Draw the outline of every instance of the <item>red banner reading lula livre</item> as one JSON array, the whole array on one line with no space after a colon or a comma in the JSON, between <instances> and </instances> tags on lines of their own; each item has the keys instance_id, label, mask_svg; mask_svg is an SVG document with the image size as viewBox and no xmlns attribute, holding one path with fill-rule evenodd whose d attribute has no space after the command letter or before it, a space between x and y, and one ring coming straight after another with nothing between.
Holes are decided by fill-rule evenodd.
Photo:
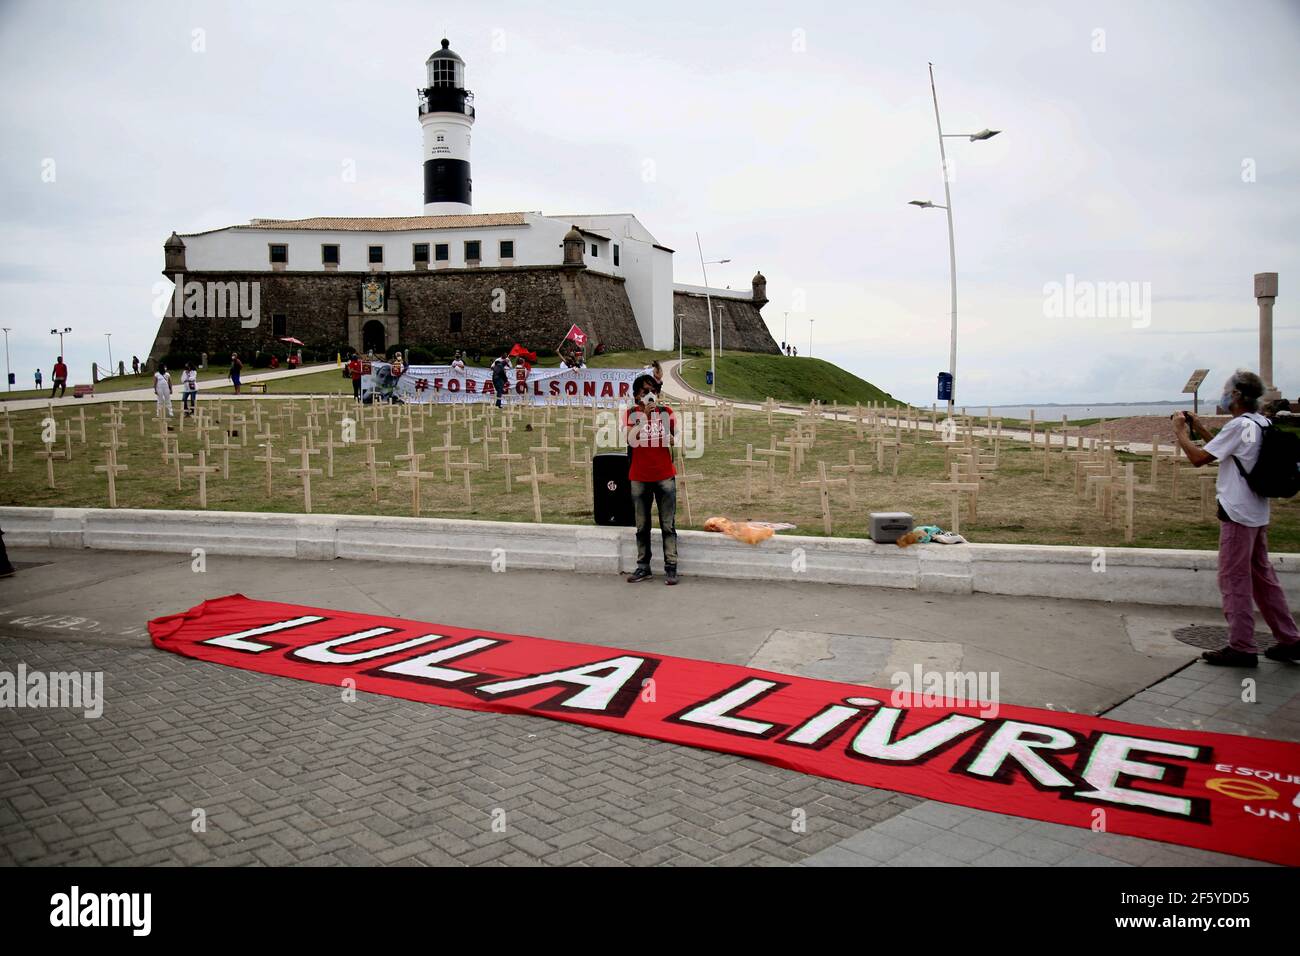
<instances>
[{"instance_id":1,"label":"red banner reading lula livre","mask_svg":"<svg viewBox=\"0 0 1300 956\"><path fill-rule=\"evenodd\" d=\"M155 645L178 655L335 686L350 678L359 690L462 709L530 714L754 758L793 770L992 811L1170 842L1291 865L1300 864L1300 744L1152 727L1025 707L940 704L892 691L649 653L254 600L233 594L149 623Z\"/></svg>"}]
</instances>

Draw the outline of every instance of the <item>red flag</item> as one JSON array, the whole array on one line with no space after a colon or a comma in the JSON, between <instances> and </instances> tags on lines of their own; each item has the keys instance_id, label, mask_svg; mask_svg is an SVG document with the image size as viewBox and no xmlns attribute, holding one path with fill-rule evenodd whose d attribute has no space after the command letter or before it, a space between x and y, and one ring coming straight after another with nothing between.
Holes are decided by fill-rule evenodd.
<instances>
[{"instance_id":1,"label":"red flag","mask_svg":"<svg viewBox=\"0 0 1300 956\"><path fill-rule=\"evenodd\" d=\"M587 339L587 335L574 323L565 337L564 341L573 340L580 348L585 347Z\"/></svg>"},{"instance_id":2,"label":"red flag","mask_svg":"<svg viewBox=\"0 0 1300 956\"><path fill-rule=\"evenodd\" d=\"M537 358L536 353L528 350L522 346L516 343L509 353L509 357L522 357L530 364L535 363Z\"/></svg>"}]
</instances>

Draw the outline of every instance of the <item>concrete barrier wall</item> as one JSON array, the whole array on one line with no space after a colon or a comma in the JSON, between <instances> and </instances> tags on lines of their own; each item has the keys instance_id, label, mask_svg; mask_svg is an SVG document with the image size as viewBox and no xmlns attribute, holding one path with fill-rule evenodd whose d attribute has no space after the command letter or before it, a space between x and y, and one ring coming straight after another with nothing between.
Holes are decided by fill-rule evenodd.
<instances>
[{"instance_id":1,"label":"concrete barrier wall","mask_svg":"<svg viewBox=\"0 0 1300 956\"><path fill-rule=\"evenodd\" d=\"M246 555L316 560L350 559L491 566L496 559L508 568L604 573L627 572L635 566L635 532L628 528L393 517L229 512L0 507L0 524L9 545L81 549L181 552L203 547L209 554ZM1179 606L1218 607L1215 552L1205 551L980 544L950 546L920 545L905 549L860 539L782 535L753 547L718 534L684 530L679 533L680 566L684 575L736 579L828 583L914 589L946 593L986 593ZM1300 554L1275 554L1272 559L1293 606L1300 606ZM660 546L655 533L656 568L661 567Z\"/></svg>"}]
</instances>

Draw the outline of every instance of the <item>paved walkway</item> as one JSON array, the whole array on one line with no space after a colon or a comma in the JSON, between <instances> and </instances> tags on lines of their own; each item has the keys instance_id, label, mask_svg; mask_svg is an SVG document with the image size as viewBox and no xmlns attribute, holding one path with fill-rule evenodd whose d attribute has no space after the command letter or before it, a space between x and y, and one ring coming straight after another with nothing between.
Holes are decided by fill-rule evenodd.
<instances>
[{"instance_id":1,"label":"paved walkway","mask_svg":"<svg viewBox=\"0 0 1300 956\"><path fill-rule=\"evenodd\" d=\"M1263 662L1257 673L1261 704L1243 704L1232 690L1241 675L1191 664L1197 651L1168 637L1177 626L1216 622L1215 612L974 595L950 596L843 586L690 580L670 592L642 584L634 601L619 577L340 561L321 563L209 556L205 573L194 573L189 555L46 550L12 549L20 574L0 582L0 669L103 671L106 702L103 716L90 721L69 710L0 710L0 863L77 863L730 864L1222 864L1234 858L989 814L774 768L750 760L532 717L474 713L365 694L345 703L336 688L193 661L152 649L143 625L150 618L226 593L676 654L885 686L890 669L955 667L999 673L1002 702L1116 715L1127 719L1300 740L1300 669Z\"/></svg>"},{"instance_id":2,"label":"paved walkway","mask_svg":"<svg viewBox=\"0 0 1300 956\"><path fill-rule=\"evenodd\" d=\"M154 402L156 398L152 385L146 384L139 388L116 391L100 391L80 399L74 398L70 393L58 398L43 397L0 401L0 409L15 411L43 409L52 404L57 408L61 407L116 402L120 401L135 402L141 401ZM257 382L276 381L338 369L334 363L322 363L294 369L283 369L272 371L253 372L241 375L241 384L246 385ZM199 392L212 391L231 386L228 378L199 380L198 387ZM288 395L260 396L244 393L239 396L222 394L223 400L250 397L289 397ZM174 381L173 400L179 401L181 394L178 374ZM151 375L141 377L141 381L147 383L153 381Z\"/></svg>"}]
</instances>

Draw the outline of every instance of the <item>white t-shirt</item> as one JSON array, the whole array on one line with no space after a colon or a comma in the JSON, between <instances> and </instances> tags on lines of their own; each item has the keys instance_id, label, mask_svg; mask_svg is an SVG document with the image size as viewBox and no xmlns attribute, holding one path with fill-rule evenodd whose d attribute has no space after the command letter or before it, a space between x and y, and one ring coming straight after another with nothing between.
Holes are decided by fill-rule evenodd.
<instances>
[{"instance_id":1,"label":"white t-shirt","mask_svg":"<svg viewBox=\"0 0 1300 956\"><path fill-rule=\"evenodd\" d=\"M182 372L182 384L186 390L197 390L197 370L186 370Z\"/></svg>"},{"instance_id":2,"label":"white t-shirt","mask_svg":"<svg viewBox=\"0 0 1300 956\"><path fill-rule=\"evenodd\" d=\"M169 376L161 372L155 372L155 391L158 396L165 397L170 397L171 393L171 384Z\"/></svg>"},{"instance_id":3,"label":"white t-shirt","mask_svg":"<svg viewBox=\"0 0 1300 956\"><path fill-rule=\"evenodd\" d=\"M1216 496L1224 511L1234 522L1250 527L1265 527L1270 521L1269 499L1256 494L1249 486L1244 475L1233 458L1239 460L1246 472L1252 471L1259 458L1263 427L1269 427L1266 419L1255 413L1246 413L1229 421L1214 438L1205 444L1204 450L1220 462L1216 483Z\"/></svg>"}]
</instances>

